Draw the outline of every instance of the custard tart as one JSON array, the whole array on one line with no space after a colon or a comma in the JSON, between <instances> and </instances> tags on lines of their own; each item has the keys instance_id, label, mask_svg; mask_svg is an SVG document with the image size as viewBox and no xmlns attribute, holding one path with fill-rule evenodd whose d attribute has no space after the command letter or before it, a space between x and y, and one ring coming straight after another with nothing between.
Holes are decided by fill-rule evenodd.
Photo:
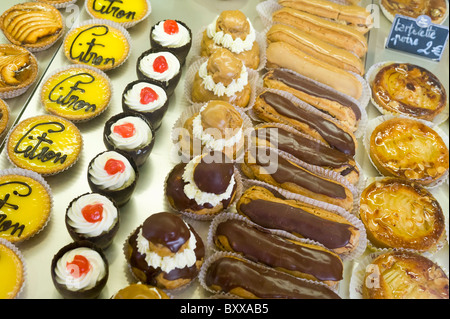
<instances>
[{"instance_id":1,"label":"custard tart","mask_svg":"<svg viewBox=\"0 0 450 319\"><path fill-rule=\"evenodd\" d=\"M22 46L33 52L47 49L57 41L62 35L64 26L62 14L53 6L49 4L38 2L28 2L19 4L13 6L4 12L0 17L0 28L3 32L5 36L11 43Z\"/></svg>"},{"instance_id":2,"label":"custard tart","mask_svg":"<svg viewBox=\"0 0 450 319\"><path fill-rule=\"evenodd\" d=\"M394 17L397 13L398 14L414 18L416 18L421 15L428 15L431 19L432 23L439 24L443 22L446 16L447 7L446 0L381 0L381 7Z\"/></svg>"},{"instance_id":3,"label":"custard tart","mask_svg":"<svg viewBox=\"0 0 450 319\"><path fill-rule=\"evenodd\" d=\"M362 290L364 299L449 299L449 279L441 267L429 259L421 255L405 251L395 251L382 254L373 260L366 268Z\"/></svg>"},{"instance_id":4,"label":"custard tart","mask_svg":"<svg viewBox=\"0 0 450 319\"><path fill-rule=\"evenodd\" d=\"M376 127L370 135L369 139L369 152L372 162L382 175L403 178L420 184L426 186L430 186L441 179L448 172L449 166L449 150L443 138L433 129L421 121L412 119L398 117L394 117L383 122Z\"/></svg>"},{"instance_id":5,"label":"custard tart","mask_svg":"<svg viewBox=\"0 0 450 319\"><path fill-rule=\"evenodd\" d=\"M438 245L445 232L445 218L440 204L430 192L420 185L403 179L393 178L386 178L373 182L362 191L360 203L360 218L366 229L367 235L372 244L379 248L398 248L411 249L420 252L430 251Z\"/></svg>"},{"instance_id":6,"label":"custard tart","mask_svg":"<svg viewBox=\"0 0 450 319\"><path fill-rule=\"evenodd\" d=\"M372 96L376 104L382 109L393 113L406 115L425 120L431 121L444 110L447 104L447 96L445 88L436 76L429 71L419 66L407 63L393 63L386 65L379 70L375 76L372 85Z\"/></svg>"}]
</instances>

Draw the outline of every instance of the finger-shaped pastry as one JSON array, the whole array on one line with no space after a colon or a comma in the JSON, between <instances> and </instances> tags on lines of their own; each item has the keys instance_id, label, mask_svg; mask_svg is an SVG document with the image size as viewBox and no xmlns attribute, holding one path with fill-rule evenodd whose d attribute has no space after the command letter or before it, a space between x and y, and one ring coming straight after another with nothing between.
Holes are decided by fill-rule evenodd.
<instances>
[{"instance_id":1,"label":"finger-shaped pastry","mask_svg":"<svg viewBox=\"0 0 450 319\"><path fill-rule=\"evenodd\" d=\"M353 27L360 32L365 33L371 29L373 25L373 19L367 9L357 5L346 5L327 0L278 0L279 5L286 7L307 12L314 15L334 21L343 25L348 25Z\"/></svg>"},{"instance_id":2,"label":"finger-shaped pastry","mask_svg":"<svg viewBox=\"0 0 450 319\"><path fill-rule=\"evenodd\" d=\"M236 57L227 49L219 48L210 56L206 62L201 65L195 76L192 87L191 98L194 103L200 103L207 102L211 100L219 100L226 101L240 107L246 107L250 101L251 91L251 86L249 82L249 75L246 67L241 60Z\"/></svg>"},{"instance_id":3,"label":"finger-shaped pastry","mask_svg":"<svg viewBox=\"0 0 450 319\"><path fill-rule=\"evenodd\" d=\"M362 33L349 26L336 23L302 11L284 7L273 13L272 20L277 23L286 24L305 31L317 37L338 47L343 48L355 53L358 57L362 57L367 53L368 47L367 40Z\"/></svg>"},{"instance_id":4,"label":"finger-shaped pastry","mask_svg":"<svg viewBox=\"0 0 450 319\"><path fill-rule=\"evenodd\" d=\"M266 36L268 43L276 42L280 41L288 43L307 54L336 67L362 75L364 74L364 67L362 60L349 51L335 46L328 43L315 36L309 34L301 30L288 25L278 24L274 24L268 31Z\"/></svg>"},{"instance_id":5,"label":"finger-shaped pastry","mask_svg":"<svg viewBox=\"0 0 450 319\"><path fill-rule=\"evenodd\" d=\"M316 114L305 109L299 104L294 104L294 102L286 97L271 91L265 91L258 96L252 109L258 117L267 122L275 122L288 125L320 141L325 143L329 146L338 150L350 156L356 155L357 142L353 133L348 131L341 125L325 118L319 114Z\"/></svg>"},{"instance_id":6,"label":"finger-shaped pastry","mask_svg":"<svg viewBox=\"0 0 450 319\"><path fill-rule=\"evenodd\" d=\"M210 289L219 292L224 292L233 294L248 299L340 299L340 296L324 285L320 285L294 276L253 263L244 259L231 256L224 256L212 262L205 270L204 284Z\"/></svg>"},{"instance_id":7,"label":"finger-shaped pastry","mask_svg":"<svg viewBox=\"0 0 450 319\"><path fill-rule=\"evenodd\" d=\"M267 183L273 186L281 188L293 193L308 197L323 202L342 207L347 211L351 211L353 206L353 195L350 189L343 184L330 179L325 178L302 167L292 162L277 154L271 154L268 159L265 153L265 149L259 148L254 152L246 152L244 158L241 169L248 178L259 180Z\"/></svg>"},{"instance_id":8,"label":"finger-shaped pastry","mask_svg":"<svg viewBox=\"0 0 450 319\"><path fill-rule=\"evenodd\" d=\"M256 40L256 32L248 18L240 10L225 10L207 27L203 34L201 45L201 56L209 57L215 50L222 47L229 50L238 58L243 61L248 68L257 69L260 62L260 50L259 45Z\"/></svg>"},{"instance_id":9,"label":"finger-shaped pastry","mask_svg":"<svg viewBox=\"0 0 450 319\"><path fill-rule=\"evenodd\" d=\"M236 253L250 260L261 263L280 271L286 272L297 277L311 280L320 281L334 287L343 277L343 264L341 258L336 254L327 249L317 245L309 244L279 236L271 233L265 229L256 225L252 225L247 221L235 219L227 219L217 224L214 232L213 239L215 244L219 249Z\"/></svg>"},{"instance_id":10,"label":"finger-shaped pastry","mask_svg":"<svg viewBox=\"0 0 450 319\"><path fill-rule=\"evenodd\" d=\"M346 178L350 183L355 185L359 181L360 173L355 161L352 157L312 139L307 137L303 134L293 129L287 128L282 125L272 124L268 123L257 126L252 134L252 145L259 146L273 147L279 150L287 153L304 162L327 170L331 170Z\"/></svg>"},{"instance_id":11,"label":"finger-shaped pastry","mask_svg":"<svg viewBox=\"0 0 450 319\"><path fill-rule=\"evenodd\" d=\"M347 254L357 249L360 238L360 231L345 218L337 214L318 207L296 201L278 197L267 189L259 186L253 186L245 191L237 203L236 208L239 214L244 215L256 224L269 229L276 229L286 231L296 236L313 240L321 244L327 248L338 254Z\"/></svg>"},{"instance_id":12,"label":"finger-shaped pastry","mask_svg":"<svg viewBox=\"0 0 450 319\"><path fill-rule=\"evenodd\" d=\"M317 83L309 78L287 69L274 69L266 73L263 79L264 86L268 88L289 92L301 100L311 105L338 120L352 131L355 132L362 117L361 110L356 100L346 95L340 93L330 87Z\"/></svg>"}]
</instances>

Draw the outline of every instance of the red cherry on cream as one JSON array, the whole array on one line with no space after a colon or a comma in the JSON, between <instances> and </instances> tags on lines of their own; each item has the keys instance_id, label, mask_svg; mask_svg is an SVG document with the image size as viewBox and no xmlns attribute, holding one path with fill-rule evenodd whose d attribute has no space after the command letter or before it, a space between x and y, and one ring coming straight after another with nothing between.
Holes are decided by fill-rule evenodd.
<instances>
[{"instance_id":1,"label":"red cherry on cream","mask_svg":"<svg viewBox=\"0 0 450 319\"><path fill-rule=\"evenodd\" d=\"M166 20L163 25L164 27L164 32L170 35L177 34L179 31L178 23L174 20Z\"/></svg>"},{"instance_id":2,"label":"red cherry on cream","mask_svg":"<svg viewBox=\"0 0 450 319\"><path fill-rule=\"evenodd\" d=\"M128 138L134 136L136 132L135 126L131 123L123 123L125 124L117 125L113 128L114 133L118 134L124 138Z\"/></svg>"},{"instance_id":3,"label":"red cherry on cream","mask_svg":"<svg viewBox=\"0 0 450 319\"><path fill-rule=\"evenodd\" d=\"M102 220L103 218L103 205L101 204L95 204L91 205L86 205L86 206L82 208L82 214L86 221L90 223L95 223Z\"/></svg>"},{"instance_id":4,"label":"red cherry on cream","mask_svg":"<svg viewBox=\"0 0 450 319\"><path fill-rule=\"evenodd\" d=\"M147 104L152 102L158 99L159 97L155 90L149 87L145 87L141 90L140 95L140 103L143 104Z\"/></svg>"},{"instance_id":5,"label":"red cherry on cream","mask_svg":"<svg viewBox=\"0 0 450 319\"><path fill-rule=\"evenodd\" d=\"M125 164L122 161L113 159L108 159L104 167L105 171L110 175L114 175L120 172L124 172L125 168Z\"/></svg>"},{"instance_id":6,"label":"red cherry on cream","mask_svg":"<svg viewBox=\"0 0 450 319\"><path fill-rule=\"evenodd\" d=\"M73 262L68 262L66 263L66 267L72 277L77 278L79 278L89 272L91 266L87 258L81 255L75 255L73 260L71 261Z\"/></svg>"},{"instance_id":7,"label":"red cherry on cream","mask_svg":"<svg viewBox=\"0 0 450 319\"><path fill-rule=\"evenodd\" d=\"M153 68L155 72L162 73L168 70L168 65L167 61L164 56L159 56L154 60L153 64Z\"/></svg>"}]
</instances>

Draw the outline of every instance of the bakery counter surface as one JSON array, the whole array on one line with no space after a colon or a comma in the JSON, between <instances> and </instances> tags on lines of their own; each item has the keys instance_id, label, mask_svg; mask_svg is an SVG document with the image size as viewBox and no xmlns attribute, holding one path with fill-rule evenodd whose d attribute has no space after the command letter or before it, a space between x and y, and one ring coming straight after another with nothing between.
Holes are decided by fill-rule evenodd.
<instances>
[{"instance_id":1,"label":"bakery counter surface","mask_svg":"<svg viewBox=\"0 0 450 319\"><path fill-rule=\"evenodd\" d=\"M53 299L62 298L52 283L51 264L54 255L64 246L72 242L65 224L66 209L73 199L90 191L87 175L89 162L99 153L106 150L103 140L104 123L115 114L122 112L122 94L127 84L137 79L136 63L141 54L150 48L149 34L151 26L164 19L175 19L185 22L190 28L194 36L223 10L238 9L245 13L257 30L262 31L263 26L255 7L262 1L254 0L151 0L152 12L147 19L128 29L131 39L131 54L122 66L106 72L112 83L112 98L109 106L99 117L84 123L76 123L83 137L83 149L77 162L66 171L53 176L44 177L53 192L53 207L51 216L45 228L32 238L16 245L24 255L27 266L27 275L26 284L20 298L36 298ZM133 281L124 254L124 245L130 234L152 214L171 210L165 198L164 185L167 176L176 163L170 136L173 126L185 108L189 106L184 94L184 73L188 70L190 60L188 56L181 80L170 100L169 107L161 126L156 132L154 147L147 162L139 168L139 181L130 201L120 208L120 226L112 245L104 251L109 264L109 279L98 298L109 298L119 290ZM425 67L436 74L448 89L449 78L448 71L448 45L440 64L405 54L384 49L384 42L389 32L390 23L379 11L379 25L369 33L369 52L365 59L367 69L377 62L390 60L411 62ZM46 114L40 102L40 87L44 81L37 81L27 93L8 102L16 122L37 115ZM64 53L60 41L51 49L37 54L41 62L40 69L41 79L61 68L70 64ZM359 263L359 259L344 262L344 278L339 287L339 293L342 298L349 298L350 280L353 272ZM176 298L205 298L210 295L195 281L185 289L171 293ZM367 177L378 176L363 148L359 147L356 158ZM446 223L448 231L448 182L433 190L447 217ZM210 222L187 219L205 241ZM446 270L448 268L448 243L434 256ZM0 156L0 169L12 168L3 146ZM79 0L76 4L80 10L79 21L92 19L84 9L84 2ZM370 119L380 114L370 103L366 108ZM13 1L0 3L0 11L6 10ZM448 135L448 120L440 126ZM66 12L66 16L73 17L74 12ZM362 1L363 6L372 2Z\"/></svg>"}]
</instances>

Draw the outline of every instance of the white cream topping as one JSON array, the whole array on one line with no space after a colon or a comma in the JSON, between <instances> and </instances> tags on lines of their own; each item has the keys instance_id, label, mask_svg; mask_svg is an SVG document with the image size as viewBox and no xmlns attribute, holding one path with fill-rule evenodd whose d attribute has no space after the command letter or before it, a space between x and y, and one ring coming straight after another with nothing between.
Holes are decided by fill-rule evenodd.
<instances>
[{"instance_id":1,"label":"white cream topping","mask_svg":"<svg viewBox=\"0 0 450 319\"><path fill-rule=\"evenodd\" d=\"M224 47L228 49L232 52L237 54L241 53L245 51L251 50L256 39L256 33L248 17L247 20L250 26L250 33L246 37L244 41L240 38L233 39L232 34L227 34L222 31L216 32L216 26L219 16L217 16L213 22L207 26L206 32L208 37L213 40L215 44Z\"/></svg>"},{"instance_id":2,"label":"white cream topping","mask_svg":"<svg viewBox=\"0 0 450 319\"><path fill-rule=\"evenodd\" d=\"M66 286L71 291L87 290L93 288L106 274L106 266L100 254L94 250L86 247L80 247L66 252L57 262L55 270L56 278L57 282ZM90 267L88 272L79 276L73 276L78 273L75 265L69 265L74 259L76 255L82 255L89 261Z\"/></svg>"},{"instance_id":3,"label":"white cream topping","mask_svg":"<svg viewBox=\"0 0 450 319\"><path fill-rule=\"evenodd\" d=\"M186 164L182 178L186 184L184 187L184 192L187 197L195 200L198 205L203 205L207 203L215 206L219 205L221 201L225 200L230 198L232 194L234 186L236 182L233 174L231 177L230 182L225 192L221 194L217 194L205 192L199 189L195 182L194 177L194 171L197 164L201 161L202 155L197 155L199 156L194 157L190 162Z\"/></svg>"},{"instance_id":4,"label":"white cream topping","mask_svg":"<svg viewBox=\"0 0 450 319\"><path fill-rule=\"evenodd\" d=\"M221 151L226 148L230 148L232 147L241 141L243 133L243 125L237 130L237 133L235 129L226 129L224 138L217 139L211 134L207 131L213 129L204 130L202 124L202 111L207 107L206 103L200 110L199 115L196 116L193 121L193 136L197 139L201 140L202 144L208 148L217 151ZM214 132L216 136L222 136L222 132Z\"/></svg>"},{"instance_id":5,"label":"white cream topping","mask_svg":"<svg viewBox=\"0 0 450 319\"><path fill-rule=\"evenodd\" d=\"M135 179L135 172L133 168L127 159L122 155L114 151L106 151L95 158L89 170L89 174L92 182L103 189L114 190L118 190L126 187L132 183ZM115 174L110 175L105 169L105 165L109 159L112 159L120 161L126 166L123 172L118 172Z\"/></svg>"},{"instance_id":6,"label":"white cream topping","mask_svg":"<svg viewBox=\"0 0 450 319\"><path fill-rule=\"evenodd\" d=\"M167 100L167 95L164 89L156 85L151 84L143 82L139 82L134 84L131 89L126 92L124 96L125 103L129 108L138 112L151 112L156 110L160 108L164 105ZM155 100L146 104L141 103L141 91L146 87L150 88L154 90L159 97Z\"/></svg>"},{"instance_id":7,"label":"white cream topping","mask_svg":"<svg viewBox=\"0 0 450 319\"><path fill-rule=\"evenodd\" d=\"M213 92L216 96L220 97L225 95L231 97L236 93L242 91L248 83L248 74L246 66L242 63L242 68L239 76L237 79L233 79L231 83L227 86L220 82L219 83L215 83L212 76L208 74L207 67L207 61L200 66L198 73L203 80L203 85L205 89Z\"/></svg>"},{"instance_id":8,"label":"white cream topping","mask_svg":"<svg viewBox=\"0 0 450 319\"><path fill-rule=\"evenodd\" d=\"M74 228L77 233L82 234L88 237L96 237L109 230L113 227L118 217L118 213L117 209L111 201L106 197L100 194L93 193L91 194L86 194L75 200L69 208L67 213L69 225ZM102 219L96 222L89 222L84 218L82 210L89 205L96 205L98 204L102 205Z\"/></svg>"},{"instance_id":9,"label":"white cream topping","mask_svg":"<svg viewBox=\"0 0 450 319\"><path fill-rule=\"evenodd\" d=\"M108 138L112 143L115 146L119 149L124 150L135 150L143 147L147 145L151 142L152 138L152 133L150 128L146 122L140 118L135 116L128 116L118 120L118 121L112 124L111 129L111 133ZM135 132L132 136L128 137L123 137L121 134L114 132L115 127L123 125L129 123L134 126Z\"/></svg>"},{"instance_id":10,"label":"white cream topping","mask_svg":"<svg viewBox=\"0 0 450 319\"><path fill-rule=\"evenodd\" d=\"M161 45L165 47L174 48L180 47L185 45L189 42L191 38L188 30L181 23L177 23L179 31L177 33L171 34L166 33L164 29L164 22L166 21L162 21L155 26L152 33L153 39Z\"/></svg>"},{"instance_id":11,"label":"white cream topping","mask_svg":"<svg viewBox=\"0 0 450 319\"><path fill-rule=\"evenodd\" d=\"M154 268L161 268L161 270L167 273L175 269L180 269L193 266L196 262L196 258L195 251L197 241L194 234L190 231L190 236L187 247L180 252L175 253L173 256L166 256L162 257L153 251L151 251L149 246L149 242L142 234L142 228L137 237L137 248L139 252L143 255L145 255L145 259L148 265Z\"/></svg>"},{"instance_id":12,"label":"white cream topping","mask_svg":"<svg viewBox=\"0 0 450 319\"><path fill-rule=\"evenodd\" d=\"M141 59L139 66L140 71L149 78L155 79L163 82L167 82L173 78L179 73L180 69L180 62L176 56L169 52L158 52L156 53L151 53ZM163 56L166 60L168 65L168 69L161 73L154 70L153 66L155 59L160 56Z\"/></svg>"}]
</instances>

